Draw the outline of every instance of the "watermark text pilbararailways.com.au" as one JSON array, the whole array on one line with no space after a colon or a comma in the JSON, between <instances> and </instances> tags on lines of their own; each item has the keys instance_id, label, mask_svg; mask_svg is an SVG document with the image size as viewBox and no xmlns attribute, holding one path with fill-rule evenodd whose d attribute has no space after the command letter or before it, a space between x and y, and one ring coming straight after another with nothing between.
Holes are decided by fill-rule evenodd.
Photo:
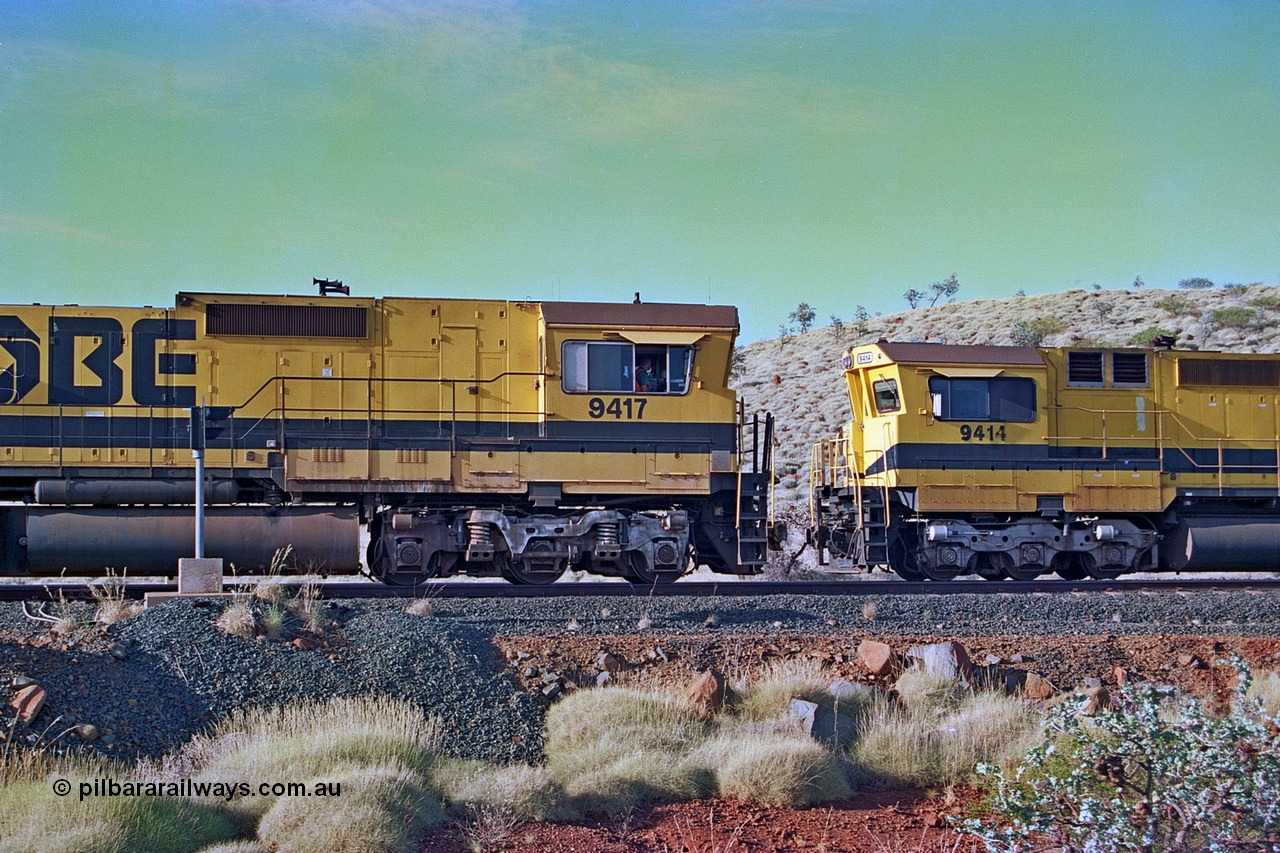
<instances>
[{"instance_id":1,"label":"watermark text pilbararailways.com.au","mask_svg":"<svg viewBox=\"0 0 1280 853\"><path fill-rule=\"evenodd\" d=\"M91 780L79 780L74 787L80 801L93 797L212 797L230 801L237 798L260 797L341 797L342 783L317 781L309 783L293 782L263 782L256 785L248 782L212 782L187 779L172 781L136 781L98 778ZM51 785L56 796L66 796L73 792L73 782L58 777Z\"/></svg>"}]
</instances>

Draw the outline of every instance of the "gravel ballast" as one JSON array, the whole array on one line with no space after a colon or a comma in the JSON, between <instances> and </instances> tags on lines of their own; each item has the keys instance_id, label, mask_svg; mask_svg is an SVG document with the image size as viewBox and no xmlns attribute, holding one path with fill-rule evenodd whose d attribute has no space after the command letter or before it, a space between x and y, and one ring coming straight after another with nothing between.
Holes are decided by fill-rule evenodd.
<instances>
[{"instance_id":1,"label":"gravel ballast","mask_svg":"<svg viewBox=\"0 0 1280 853\"><path fill-rule=\"evenodd\" d=\"M546 700L520 686L494 644L501 637L543 637L543 645L554 648L557 636L604 637L644 632L677 636L786 635L1082 636L1165 634L1280 637L1280 592L1112 593L1100 592L1044 595L794 596L699 598L684 597L436 599L431 616L407 615L404 600L330 602L326 629L314 635L298 629L277 640L228 636L213 625L225 601L185 600L167 602L109 627L84 627L54 638L47 623L27 619L18 603L0 604L0 682L8 686L18 677L32 679L48 691L46 707L24 737L43 731L43 740L80 745L121 759L162 755L234 709L337 696L386 695L406 700L441 720L450 754L505 762L539 760ZM88 723L102 735L93 743L82 743L69 728ZM93 615L92 604L64 604L87 624ZM305 639L300 648L289 641L296 635ZM6 729L14 712L4 710Z\"/></svg>"}]
</instances>

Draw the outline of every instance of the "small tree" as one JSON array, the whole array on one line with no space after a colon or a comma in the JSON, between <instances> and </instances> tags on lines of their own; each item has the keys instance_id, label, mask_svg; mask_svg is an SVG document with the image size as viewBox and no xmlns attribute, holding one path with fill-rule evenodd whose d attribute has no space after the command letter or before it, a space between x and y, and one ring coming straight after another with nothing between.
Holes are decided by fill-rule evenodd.
<instances>
[{"instance_id":1,"label":"small tree","mask_svg":"<svg viewBox=\"0 0 1280 853\"><path fill-rule=\"evenodd\" d=\"M1145 282L1143 280L1140 275L1135 276L1132 286L1135 290L1140 290L1145 286Z\"/></svg>"},{"instance_id":2,"label":"small tree","mask_svg":"<svg viewBox=\"0 0 1280 853\"><path fill-rule=\"evenodd\" d=\"M869 322L870 316L864 305L856 305L853 318L855 325L855 333L859 336L866 336L870 333Z\"/></svg>"},{"instance_id":3,"label":"small tree","mask_svg":"<svg viewBox=\"0 0 1280 853\"><path fill-rule=\"evenodd\" d=\"M816 318L816 311L807 303L801 302L795 310L788 315L789 319L794 322L802 334L808 331Z\"/></svg>"},{"instance_id":4,"label":"small tree","mask_svg":"<svg viewBox=\"0 0 1280 853\"><path fill-rule=\"evenodd\" d=\"M914 309L918 307L922 300L926 297L926 293L913 288L904 293L903 297L907 302L910 308Z\"/></svg>"},{"instance_id":5,"label":"small tree","mask_svg":"<svg viewBox=\"0 0 1280 853\"><path fill-rule=\"evenodd\" d=\"M1214 288L1214 283L1209 279L1200 277L1188 278L1179 281L1177 286L1181 289L1194 290Z\"/></svg>"},{"instance_id":6,"label":"small tree","mask_svg":"<svg viewBox=\"0 0 1280 853\"><path fill-rule=\"evenodd\" d=\"M792 333L792 328L785 324L780 324L779 328L778 345L779 350L783 349L786 344L790 342Z\"/></svg>"},{"instance_id":7,"label":"small tree","mask_svg":"<svg viewBox=\"0 0 1280 853\"><path fill-rule=\"evenodd\" d=\"M834 314L830 314L830 329L831 327L833 337L838 341L843 338L844 328L844 324L840 317Z\"/></svg>"},{"instance_id":8,"label":"small tree","mask_svg":"<svg viewBox=\"0 0 1280 853\"><path fill-rule=\"evenodd\" d=\"M931 308L941 299L945 298L948 302L953 300L960 287L957 277L957 274L953 272L950 276L941 281L935 282L930 285L930 290L931 298L929 304Z\"/></svg>"}]
</instances>

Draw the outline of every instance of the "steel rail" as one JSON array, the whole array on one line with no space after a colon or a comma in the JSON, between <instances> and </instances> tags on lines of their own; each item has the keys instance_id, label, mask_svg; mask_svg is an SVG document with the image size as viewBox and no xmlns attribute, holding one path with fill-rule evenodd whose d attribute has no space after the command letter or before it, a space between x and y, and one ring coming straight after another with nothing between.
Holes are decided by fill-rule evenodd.
<instances>
[{"instance_id":1,"label":"steel rail","mask_svg":"<svg viewBox=\"0 0 1280 853\"><path fill-rule=\"evenodd\" d=\"M505 581L460 582L438 581L414 586L392 586L366 581L322 581L319 589L323 598L332 599L423 598L563 598L586 597L743 597L781 595L830 596L997 594L1119 593L1248 590L1280 590L1280 578L1178 578L1164 579L992 581L968 580L910 582L898 579L845 581L765 581L728 579L724 581L679 581L672 584L646 586L615 580L557 583L541 586L512 584ZM84 600L93 598L92 579L80 582L0 584L0 601ZM125 584L117 594L129 599L141 599L148 593L175 593L176 584ZM251 591L256 580L242 577L224 583L225 592ZM285 580L285 586L297 584L293 581Z\"/></svg>"}]
</instances>

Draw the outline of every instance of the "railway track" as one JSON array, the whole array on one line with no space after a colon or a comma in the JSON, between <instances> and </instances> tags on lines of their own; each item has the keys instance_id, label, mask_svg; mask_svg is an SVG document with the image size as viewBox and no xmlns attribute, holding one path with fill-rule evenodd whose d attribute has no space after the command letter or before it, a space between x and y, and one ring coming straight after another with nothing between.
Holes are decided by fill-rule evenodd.
<instances>
[{"instance_id":1,"label":"railway track","mask_svg":"<svg viewBox=\"0 0 1280 853\"><path fill-rule=\"evenodd\" d=\"M774 595L853 596L896 595L1007 594L1011 595L1108 592L1117 593L1280 589L1280 578L1192 578L1180 577L1167 579L992 581L970 580L911 582L895 579L847 581L685 581L654 587L637 586L623 581L610 581L524 586L501 581L487 582L436 582L413 587L396 587L364 581L328 581L321 583L321 596L330 599L424 598L565 598L588 597L745 597ZM88 581L79 583L50 583L0 584L0 601L86 600L93 597ZM176 593L176 584L135 583L121 587L124 598L141 599L148 593ZM241 578L223 585L226 592L253 588L254 580Z\"/></svg>"}]
</instances>

